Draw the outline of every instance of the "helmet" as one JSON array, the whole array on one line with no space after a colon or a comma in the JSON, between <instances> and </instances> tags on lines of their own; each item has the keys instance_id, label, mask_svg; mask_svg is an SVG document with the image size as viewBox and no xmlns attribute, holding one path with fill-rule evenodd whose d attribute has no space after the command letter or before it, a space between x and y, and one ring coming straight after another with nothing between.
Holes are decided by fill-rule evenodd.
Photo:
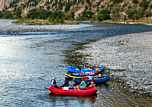
<instances>
[{"instance_id":1,"label":"helmet","mask_svg":"<svg viewBox=\"0 0 152 107\"><path fill-rule=\"evenodd\" d=\"M102 64L100 64L99 67L104 67L104 65Z\"/></svg>"}]
</instances>

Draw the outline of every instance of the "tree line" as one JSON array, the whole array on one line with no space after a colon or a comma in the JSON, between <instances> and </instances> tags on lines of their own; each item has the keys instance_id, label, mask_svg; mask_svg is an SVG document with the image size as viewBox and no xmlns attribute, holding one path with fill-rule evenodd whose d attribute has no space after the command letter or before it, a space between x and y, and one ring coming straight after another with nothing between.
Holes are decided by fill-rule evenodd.
<instances>
[{"instance_id":1,"label":"tree line","mask_svg":"<svg viewBox=\"0 0 152 107\"><path fill-rule=\"evenodd\" d=\"M20 18L37 19L43 19L48 20L51 22L58 23L63 23L65 19L66 20L94 20L101 21L111 19L111 20L128 19L132 19L134 20L139 19L143 17L151 17L152 15L152 10L151 12L152 5L152 1L148 0L108 0L108 1L105 5L101 5L102 1L96 3L96 7L93 9L92 9L94 2L95 1L87 0L45 0L45 3L44 0L25 0L24 3L23 3L18 6L17 1L18 0L14 0L14 1L11 5L11 7L15 7L13 9L13 11L8 10L2 11L0 13L0 18L7 18L16 19ZM84 12L83 10L78 17L75 17L75 13L80 10L76 9L79 8L84 8ZM27 8L27 14L24 16L22 15L23 11ZM43 5L39 5L41 4L41 1ZM29 8L33 7L32 8L32 9Z\"/></svg>"}]
</instances>

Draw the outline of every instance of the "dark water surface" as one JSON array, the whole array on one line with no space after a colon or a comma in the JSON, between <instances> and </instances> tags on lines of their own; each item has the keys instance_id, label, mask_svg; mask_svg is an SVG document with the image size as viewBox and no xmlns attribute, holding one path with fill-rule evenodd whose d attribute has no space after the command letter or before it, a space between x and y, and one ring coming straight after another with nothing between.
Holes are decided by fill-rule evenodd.
<instances>
[{"instance_id":1,"label":"dark water surface","mask_svg":"<svg viewBox=\"0 0 152 107\"><path fill-rule=\"evenodd\" d=\"M84 44L86 42L92 41L100 39L107 37L137 32L150 31L152 30L152 27L148 26L140 25L115 25L107 24L103 25L99 25L69 30L56 31L48 32L20 32L16 33L0 32L0 69L1 67L0 74L0 107L6 106L13 107L86 107L101 106L103 101L103 106L112 107L122 107L123 103L127 107L135 107L148 107L152 104L152 100L143 100L142 98L143 103L142 104L136 100L129 97L131 96L126 95L122 92L117 87L114 83L110 83L110 88L102 86L97 88L99 88L97 96L87 97L75 97L53 96L49 96L47 92L47 88L50 84L50 80L55 77L58 79L64 79L63 73L64 75L63 69L66 64L73 63L77 60L81 63L81 59L82 55L76 55L73 52L75 49L82 48L80 44ZM143 106L143 104L147 104L147 106Z\"/></svg>"}]
</instances>

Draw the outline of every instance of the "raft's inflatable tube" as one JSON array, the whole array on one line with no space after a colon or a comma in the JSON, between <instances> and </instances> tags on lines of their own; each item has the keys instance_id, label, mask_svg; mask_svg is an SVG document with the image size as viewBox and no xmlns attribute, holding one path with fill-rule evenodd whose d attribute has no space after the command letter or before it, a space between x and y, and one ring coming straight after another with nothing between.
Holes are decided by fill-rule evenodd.
<instances>
[{"instance_id":1,"label":"raft's inflatable tube","mask_svg":"<svg viewBox=\"0 0 152 107\"><path fill-rule=\"evenodd\" d=\"M69 89L66 87L61 88L57 88L53 86L50 86L48 89L50 94L51 93L57 95L73 96L86 96L95 95L97 90L96 91L96 87L90 87L83 89Z\"/></svg>"},{"instance_id":2,"label":"raft's inflatable tube","mask_svg":"<svg viewBox=\"0 0 152 107\"><path fill-rule=\"evenodd\" d=\"M95 72L97 71L92 69L86 68L81 69L81 70L73 66L67 66L66 68L65 66L65 71L67 71L69 73L80 73L91 72ZM103 68L99 69L102 70L103 70Z\"/></svg>"},{"instance_id":3,"label":"raft's inflatable tube","mask_svg":"<svg viewBox=\"0 0 152 107\"><path fill-rule=\"evenodd\" d=\"M95 80L95 84L101 84L105 83L111 79L110 76L106 75L101 76L103 77L97 77ZM74 76L69 74L65 74L65 78L79 79L81 79L85 77L85 76ZM92 77L94 77L93 75ZM86 77L87 77L88 76L86 76Z\"/></svg>"},{"instance_id":4,"label":"raft's inflatable tube","mask_svg":"<svg viewBox=\"0 0 152 107\"><path fill-rule=\"evenodd\" d=\"M100 84L105 83L110 80L110 77L108 75L104 75L104 76L96 78L95 82L96 84Z\"/></svg>"}]
</instances>

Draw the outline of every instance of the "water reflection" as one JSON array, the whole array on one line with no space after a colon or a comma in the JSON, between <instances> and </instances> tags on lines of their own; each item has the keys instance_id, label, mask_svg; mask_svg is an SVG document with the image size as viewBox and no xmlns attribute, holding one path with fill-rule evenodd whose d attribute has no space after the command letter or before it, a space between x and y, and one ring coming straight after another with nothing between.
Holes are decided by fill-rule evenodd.
<instances>
[{"instance_id":1,"label":"water reflection","mask_svg":"<svg viewBox=\"0 0 152 107\"><path fill-rule=\"evenodd\" d=\"M21 78L23 74L20 71L24 69L24 67L21 63L17 63L20 58L23 57L26 51L26 49L21 46L22 42L17 39L13 38L6 38L0 37L0 58L1 62L0 66L1 70L0 75L0 80L2 81L6 80L19 79ZM12 62L17 62L13 64ZM21 50L23 51L20 51Z\"/></svg>"},{"instance_id":2,"label":"water reflection","mask_svg":"<svg viewBox=\"0 0 152 107\"><path fill-rule=\"evenodd\" d=\"M66 96L61 96L49 95L50 102L54 103L51 105L54 107L58 106L67 107L84 107L82 106L87 107L93 107L96 100L96 96L92 96L86 97L88 96L84 97L74 97L70 96L72 97Z\"/></svg>"}]
</instances>

